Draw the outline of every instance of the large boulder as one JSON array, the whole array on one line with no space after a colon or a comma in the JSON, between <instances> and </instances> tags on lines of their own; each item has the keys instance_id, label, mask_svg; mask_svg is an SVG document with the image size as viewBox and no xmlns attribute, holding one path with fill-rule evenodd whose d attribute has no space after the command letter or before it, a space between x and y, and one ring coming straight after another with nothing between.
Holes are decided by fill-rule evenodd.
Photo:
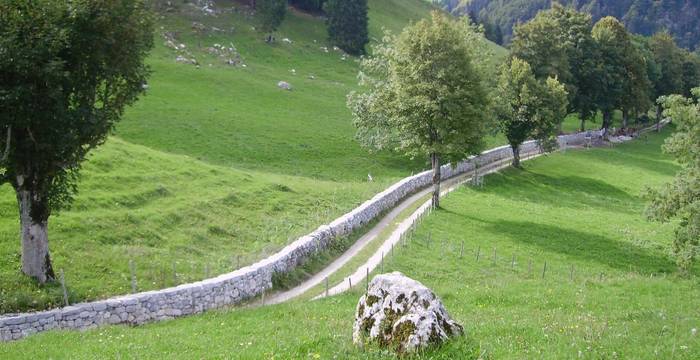
<instances>
[{"instance_id":1,"label":"large boulder","mask_svg":"<svg viewBox=\"0 0 700 360\"><path fill-rule=\"evenodd\" d=\"M354 343L361 346L368 342L373 342L383 347L388 347L399 353L413 352L419 349L444 342L451 337L461 335L463 331L463 327L451 319L439 298L429 289L419 282L409 278L398 272L376 276L371 282L367 293L361 297L357 306L354 326L353 337Z\"/></svg>"}]
</instances>

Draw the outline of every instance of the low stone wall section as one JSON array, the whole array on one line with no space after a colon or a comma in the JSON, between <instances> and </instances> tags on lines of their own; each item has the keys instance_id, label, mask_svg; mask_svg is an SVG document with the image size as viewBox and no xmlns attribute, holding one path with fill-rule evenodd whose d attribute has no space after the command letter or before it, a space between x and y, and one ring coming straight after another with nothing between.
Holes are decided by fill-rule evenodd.
<instances>
[{"instance_id":1,"label":"low stone wall section","mask_svg":"<svg viewBox=\"0 0 700 360\"><path fill-rule=\"evenodd\" d=\"M47 311L0 316L0 339L4 341L16 340L38 332L55 329L86 329L106 324L130 324L135 325L203 312L207 310L235 305L257 296L272 288L272 274L289 272L329 246L338 237L346 236L366 225L385 211L391 209L408 196L430 185L432 181L432 171L426 171L401 180L343 216L298 239L275 254L252 265L210 279L166 289L116 297L105 300L79 304ZM479 168L508 161L512 158L512 150L508 145L489 150L461 162L454 167L446 165L441 168L443 180L472 171ZM583 133L560 136L558 140L561 147L580 146L599 139L603 135L599 130ZM542 151L536 142L530 141L522 144L521 153L524 157L537 154Z\"/></svg>"}]
</instances>

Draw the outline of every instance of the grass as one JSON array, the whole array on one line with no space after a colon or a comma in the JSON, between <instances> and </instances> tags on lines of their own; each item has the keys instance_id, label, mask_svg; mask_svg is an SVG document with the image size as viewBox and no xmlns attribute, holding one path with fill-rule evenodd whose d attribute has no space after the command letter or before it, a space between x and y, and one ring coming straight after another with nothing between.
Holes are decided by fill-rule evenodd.
<instances>
[{"instance_id":1,"label":"grass","mask_svg":"<svg viewBox=\"0 0 700 360\"><path fill-rule=\"evenodd\" d=\"M321 49L327 47L324 20L291 10L277 35L278 42L266 45L263 34L253 30L256 21L235 1L216 1L218 9L239 8L216 16L207 16L186 2L176 1L177 11L159 16L156 37L156 46L148 60L153 70L147 94L126 113L109 142L92 153L83 170L80 191L72 208L50 217L50 246L55 269L64 269L71 302L104 298L130 291L129 260L135 263L139 290L152 290L221 273L265 257L293 239L346 212L399 179L428 167L423 159L412 160L390 153L369 154L357 144L345 99L348 92L357 88L358 58L344 58L339 51ZM57 285L40 286L21 275L17 207L12 189L6 184L0 190L0 313L45 309L61 305L62 294ZM419 0L370 0L370 35L380 37L382 26L398 33L405 25L427 15L432 6ZM231 67L205 49L217 43L236 47L247 67ZM163 33L172 33L199 61L200 67L175 62L178 53L164 45ZM295 90L286 92L276 87L279 80L290 81ZM199 35L192 30L193 22L205 24L208 30ZM493 45L498 57L504 56L505 50ZM501 143L495 136L490 144ZM367 183L368 173L375 179Z\"/></svg>"},{"instance_id":2,"label":"grass","mask_svg":"<svg viewBox=\"0 0 700 360\"><path fill-rule=\"evenodd\" d=\"M650 224L641 216L645 201L640 195L646 186L656 186L670 179L679 168L659 148L664 135L611 148L563 152L527 162L524 171L510 170L486 176L484 188L463 187L442 200L443 208L424 220L406 249L401 249L384 264L388 271L398 270L424 283L438 294L453 317L466 326L467 335L420 355L425 359L484 358L499 359L626 358L696 359L700 354L700 342L691 330L700 327L700 292L697 267L687 279L678 276L668 251L673 225ZM314 302L295 302L262 308L221 311L136 328L113 326L82 332L50 332L0 346L0 357L10 359L23 357L90 358L97 354L105 357L174 358L343 358L382 359L394 356L375 348L361 350L352 346L351 333L354 309L361 292L357 291ZM459 258L459 246L465 241L465 257ZM480 260L476 261L476 250L480 248ZM543 279L542 272L546 260L547 268Z\"/></svg>"}]
</instances>

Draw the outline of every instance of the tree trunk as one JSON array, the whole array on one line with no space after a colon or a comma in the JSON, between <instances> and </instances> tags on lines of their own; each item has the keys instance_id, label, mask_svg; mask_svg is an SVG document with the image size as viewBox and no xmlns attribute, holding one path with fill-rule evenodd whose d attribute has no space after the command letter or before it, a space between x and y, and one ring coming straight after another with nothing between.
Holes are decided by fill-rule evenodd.
<instances>
[{"instance_id":1,"label":"tree trunk","mask_svg":"<svg viewBox=\"0 0 700 360\"><path fill-rule=\"evenodd\" d=\"M441 174L441 167L440 162L439 155L434 152L431 156L431 163L433 172L433 176L432 180L433 184L432 205L432 209L436 209L440 207L440 196Z\"/></svg>"},{"instance_id":2,"label":"tree trunk","mask_svg":"<svg viewBox=\"0 0 700 360\"><path fill-rule=\"evenodd\" d=\"M17 199L19 207L22 248L22 270L24 274L34 278L40 283L44 283L55 280L55 275L51 263L48 244L48 215L44 216L47 205L43 199L36 191L28 190L20 185L16 190Z\"/></svg>"},{"instance_id":3,"label":"tree trunk","mask_svg":"<svg viewBox=\"0 0 700 360\"><path fill-rule=\"evenodd\" d=\"M662 106L661 104L657 104L656 115L657 119L656 130L658 133L660 130L660 124L662 116Z\"/></svg>"},{"instance_id":4,"label":"tree trunk","mask_svg":"<svg viewBox=\"0 0 700 360\"><path fill-rule=\"evenodd\" d=\"M603 112L603 123L602 127L603 133L604 138L607 139L608 135L608 131L612 121L612 112L607 110Z\"/></svg>"},{"instance_id":5,"label":"tree trunk","mask_svg":"<svg viewBox=\"0 0 700 360\"><path fill-rule=\"evenodd\" d=\"M512 166L516 168L520 168L521 167L520 158L520 151L519 146L515 146L511 145L512 150L513 154Z\"/></svg>"},{"instance_id":6,"label":"tree trunk","mask_svg":"<svg viewBox=\"0 0 700 360\"><path fill-rule=\"evenodd\" d=\"M622 129L626 129L628 125L628 121L629 113L626 109L622 111Z\"/></svg>"},{"instance_id":7,"label":"tree trunk","mask_svg":"<svg viewBox=\"0 0 700 360\"><path fill-rule=\"evenodd\" d=\"M580 131L583 132L585 131L585 122L586 122L585 118L582 117L580 121Z\"/></svg>"}]
</instances>

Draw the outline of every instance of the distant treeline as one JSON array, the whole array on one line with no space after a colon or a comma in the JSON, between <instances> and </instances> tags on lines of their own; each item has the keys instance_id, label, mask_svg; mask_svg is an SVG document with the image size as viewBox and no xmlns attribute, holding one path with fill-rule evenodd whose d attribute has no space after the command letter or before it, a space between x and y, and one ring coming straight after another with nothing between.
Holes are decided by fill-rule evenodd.
<instances>
[{"instance_id":1,"label":"distant treeline","mask_svg":"<svg viewBox=\"0 0 700 360\"><path fill-rule=\"evenodd\" d=\"M613 16L621 20L630 32L648 36L663 30L668 30L680 46L691 50L697 48L700 41L700 1L684 0L558 0L560 4L574 7L578 10L590 13L595 21L607 16ZM505 41L509 42L512 36L514 26L534 18L538 11L549 8L553 1L549 0L433 0L434 3L450 11L462 14L474 14L479 23L491 24L501 29Z\"/></svg>"}]
</instances>

